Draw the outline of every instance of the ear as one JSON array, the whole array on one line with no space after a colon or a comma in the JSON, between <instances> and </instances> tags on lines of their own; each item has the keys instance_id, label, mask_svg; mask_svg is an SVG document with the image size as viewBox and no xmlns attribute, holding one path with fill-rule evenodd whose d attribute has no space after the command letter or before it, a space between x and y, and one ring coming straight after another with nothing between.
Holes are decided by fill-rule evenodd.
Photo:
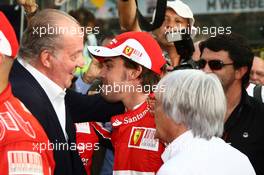
<instances>
[{"instance_id":1,"label":"ear","mask_svg":"<svg viewBox=\"0 0 264 175\"><path fill-rule=\"evenodd\" d=\"M128 76L129 80L133 80L138 79L139 75L141 74L143 69L142 66L138 66L138 68L136 69L129 69L128 72Z\"/></svg>"},{"instance_id":2,"label":"ear","mask_svg":"<svg viewBox=\"0 0 264 175\"><path fill-rule=\"evenodd\" d=\"M244 75L245 75L248 70L248 67L244 66L236 70L235 71L235 78L239 80L241 80Z\"/></svg>"},{"instance_id":3,"label":"ear","mask_svg":"<svg viewBox=\"0 0 264 175\"><path fill-rule=\"evenodd\" d=\"M49 68L50 68L52 64L51 63L51 58L52 60L51 56L52 57L51 53L47 50L45 50L41 52L40 55L40 59L42 66Z\"/></svg>"}]
</instances>

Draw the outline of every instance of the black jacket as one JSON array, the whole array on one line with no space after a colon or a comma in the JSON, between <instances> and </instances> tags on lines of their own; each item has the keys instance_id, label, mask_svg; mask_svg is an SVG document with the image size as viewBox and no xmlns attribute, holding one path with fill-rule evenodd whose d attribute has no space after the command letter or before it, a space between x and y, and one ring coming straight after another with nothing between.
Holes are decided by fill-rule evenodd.
<instances>
[{"instance_id":1,"label":"black jacket","mask_svg":"<svg viewBox=\"0 0 264 175\"><path fill-rule=\"evenodd\" d=\"M52 105L47 95L40 85L32 75L16 60L13 65L10 75L10 81L12 85L12 90L15 96L23 102L24 104L37 119L40 123L45 131L50 141L55 144L63 143L67 143L60 125L58 118ZM74 92L67 92L65 104L66 104L66 130L69 139L67 144L71 145L76 143L75 128L72 119L77 122L96 121L104 121L109 120L112 115L118 114L123 112L123 107L120 103L116 104L107 104L99 95L95 96L83 96ZM56 166L55 171L55 175L82 175L86 174L77 150L63 150L53 149Z\"/></svg>"},{"instance_id":2,"label":"black jacket","mask_svg":"<svg viewBox=\"0 0 264 175\"><path fill-rule=\"evenodd\" d=\"M264 168L263 164L264 160L264 104L249 96L245 90L243 90L241 100L239 104L231 114L227 121L225 122L223 139L239 150L246 155L247 155L256 172L257 175L264 175Z\"/></svg>"}]
</instances>

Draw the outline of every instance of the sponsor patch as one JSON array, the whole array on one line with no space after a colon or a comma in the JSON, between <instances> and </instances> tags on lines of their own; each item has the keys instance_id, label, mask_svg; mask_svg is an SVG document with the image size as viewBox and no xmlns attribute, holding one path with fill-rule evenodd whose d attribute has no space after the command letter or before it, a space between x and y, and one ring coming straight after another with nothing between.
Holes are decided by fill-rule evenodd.
<instances>
[{"instance_id":1,"label":"sponsor patch","mask_svg":"<svg viewBox=\"0 0 264 175\"><path fill-rule=\"evenodd\" d=\"M9 174L23 174L38 175L42 175L44 174L43 169L42 159L40 154L36 152L24 151L8 151L8 162Z\"/></svg>"},{"instance_id":2,"label":"sponsor patch","mask_svg":"<svg viewBox=\"0 0 264 175\"><path fill-rule=\"evenodd\" d=\"M134 50L132 47L126 46L123 51L124 54L128 56L132 56L131 55Z\"/></svg>"},{"instance_id":3,"label":"sponsor patch","mask_svg":"<svg viewBox=\"0 0 264 175\"><path fill-rule=\"evenodd\" d=\"M154 138L156 130L156 129L151 128L139 127L133 127L131 131L130 137L128 145L129 148L135 148L149 150L154 151L158 151L159 143L158 139L156 139Z\"/></svg>"},{"instance_id":4,"label":"sponsor patch","mask_svg":"<svg viewBox=\"0 0 264 175\"><path fill-rule=\"evenodd\" d=\"M76 131L77 133L81 133L90 134L91 133L90 128L90 124L87 122L83 123L78 123L74 124L76 125Z\"/></svg>"},{"instance_id":5,"label":"sponsor patch","mask_svg":"<svg viewBox=\"0 0 264 175\"><path fill-rule=\"evenodd\" d=\"M121 125L123 123L117 119L112 123L112 126L116 127L117 126Z\"/></svg>"}]
</instances>

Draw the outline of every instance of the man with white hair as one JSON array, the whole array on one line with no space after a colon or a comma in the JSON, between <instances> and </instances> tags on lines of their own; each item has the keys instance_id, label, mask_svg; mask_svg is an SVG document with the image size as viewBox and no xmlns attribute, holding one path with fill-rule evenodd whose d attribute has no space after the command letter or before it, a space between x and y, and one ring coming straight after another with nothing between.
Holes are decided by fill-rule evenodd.
<instances>
[{"instance_id":1,"label":"man with white hair","mask_svg":"<svg viewBox=\"0 0 264 175\"><path fill-rule=\"evenodd\" d=\"M264 59L260 57L256 56L255 56L253 60L253 64L250 73L250 84L247 88L247 91L249 95L254 97L259 100L259 101L264 102Z\"/></svg>"},{"instance_id":2,"label":"man with white hair","mask_svg":"<svg viewBox=\"0 0 264 175\"><path fill-rule=\"evenodd\" d=\"M223 132L224 124L224 119L226 111L226 102L225 95L220 82L216 75L208 74L198 70L179 70L168 74L159 82L158 87L162 87L155 94L156 100L155 109L156 137L169 144L162 156L164 163L156 175L170 175L174 174L183 175L197 174L210 175L254 175L255 172L247 156L237 150L226 143L220 138Z\"/></svg>"},{"instance_id":3,"label":"man with white hair","mask_svg":"<svg viewBox=\"0 0 264 175\"><path fill-rule=\"evenodd\" d=\"M264 58L263 58L256 56L255 55L253 62L253 63L250 74L250 82L254 84L257 84L264 85Z\"/></svg>"}]
</instances>

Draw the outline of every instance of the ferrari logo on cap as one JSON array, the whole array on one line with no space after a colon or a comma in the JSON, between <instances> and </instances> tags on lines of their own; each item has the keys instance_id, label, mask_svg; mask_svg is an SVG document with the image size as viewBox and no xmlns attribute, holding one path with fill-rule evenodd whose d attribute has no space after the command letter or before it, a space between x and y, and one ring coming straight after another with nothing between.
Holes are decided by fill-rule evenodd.
<instances>
[{"instance_id":1,"label":"ferrari logo on cap","mask_svg":"<svg viewBox=\"0 0 264 175\"><path fill-rule=\"evenodd\" d=\"M128 56L131 56L132 52L133 54L134 49L132 47L126 46L123 51L124 54Z\"/></svg>"}]
</instances>

